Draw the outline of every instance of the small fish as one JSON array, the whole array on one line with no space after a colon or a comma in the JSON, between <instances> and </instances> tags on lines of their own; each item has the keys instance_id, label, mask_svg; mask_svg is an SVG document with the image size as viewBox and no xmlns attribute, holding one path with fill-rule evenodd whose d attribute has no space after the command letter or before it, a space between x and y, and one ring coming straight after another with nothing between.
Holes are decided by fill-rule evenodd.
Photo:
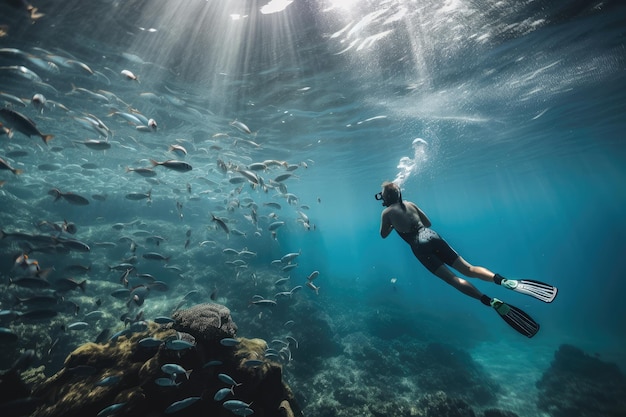
<instances>
[{"instance_id":1,"label":"small fish","mask_svg":"<svg viewBox=\"0 0 626 417\"><path fill-rule=\"evenodd\" d=\"M225 222L221 218L217 217L211 213L212 219L212 221L216 223L228 236L230 232L230 231L228 227Z\"/></svg>"},{"instance_id":2,"label":"small fish","mask_svg":"<svg viewBox=\"0 0 626 417\"><path fill-rule=\"evenodd\" d=\"M249 359L243 362L243 366L252 368L261 366L266 363L265 362L261 360L255 359Z\"/></svg>"},{"instance_id":3,"label":"small fish","mask_svg":"<svg viewBox=\"0 0 626 417\"><path fill-rule=\"evenodd\" d=\"M119 375L112 375L102 379L95 384L97 386L111 386L115 385L121 380L121 376Z\"/></svg>"},{"instance_id":4,"label":"small fish","mask_svg":"<svg viewBox=\"0 0 626 417\"><path fill-rule=\"evenodd\" d=\"M226 374L222 373L221 373L219 374L218 375L218 379L222 382L229 385L234 386L232 387L240 386L241 384L236 382L233 378Z\"/></svg>"},{"instance_id":5,"label":"small fish","mask_svg":"<svg viewBox=\"0 0 626 417\"><path fill-rule=\"evenodd\" d=\"M156 384L162 387L175 387L181 385L181 383L176 383L176 381L170 378L157 378L155 381Z\"/></svg>"},{"instance_id":6,"label":"small fish","mask_svg":"<svg viewBox=\"0 0 626 417\"><path fill-rule=\"evenodd\" d=\"M239 400L229 400L222 403L223 407L231 411L243 408L247 408L251 405Z\"/></svg>"},{"instance_id":7,"label":"small fish","mask_svg":"<svg viewBox=\"0 0 626 417\"><path fill-rule=\"evenodd\" d=\"M62 245L64 248L75 251L84 252L90 252L90 246L85 243L75 239L61 238L57 238L56 241L57 243Z\"/></svg>"},{"instance_id":8,"label":"small fish","mask_svg":"<svg viewBox=\"0 0 626 417\"><path fill-rule=\"evenodd\" d=\"M78 331L83 330L89 327L88 323L84 322L76 322L69 324L67 327L68 330L76 330Z\"/></svg>"},{"instance_id":9,"label":"small fish","mask_svg":"<svg viewBox=\"0 0 626 417\"><path fill-rule=\"evenodd\" d=\"M129 70L124 69L124 70L121 71L121 75L122 75L128 79L131 80L139 82L139 80L137 76Z\"/></svg>"},{"instance_id":10,"label":"small fish","mask_svg":"<svg viewBox=\"0 0 626 417\"><path fill-rule=\"evenodd\" d=\"M20 169L17 169L10 166L10 164L6 161L4 159L0 158L0 170L7 170L11 171L14 175L19 175L23 173L24 172Z\"/></svg>"},{"instance_id":11,"label":"small fish","mask_svg":"<svg viewBox=\"0 0 626 417\"><path fill-rule=\"evenodd\" d=\"M270 231L274 231L279 228L283 226L286 223L283 221L277 221L272 223L268 226L268 230Z\"/></svg>"},{"instance_id":12,"label":"small fish","mask_svg":"<svg viewBox=\"0 0 626 417\"><path fill-rule=\"evenodd\" d=\"M220 340L220 343L221 345L230 347L238 345L240 342L240 341L234 338L224 338Z\"/></svg>"},{"instance_id":13,"label":"small fish","mask_svg":"<svg viewBox=\"0 0 626 417\"><path fill-rule=\"evenodd\" d=\"M246 170L238 170L236 171L249 181L254 184L259 184L260 180L259 178L254 172Z\"/></svg>"},{"instance_id":14,"label":"small fish","mask_svg":"<svg viewBox=\"0 0 626 417\"><path fill-rule=\"evenodd\" d=\"M82 293L84 293L86 288L86 280L78 282L71 278L62 278L54 281L54 287L58 290L63 292L65 291L69 291L73 290L77 288L81 290Z\"/></svg>"},{"instance_id":15,"label":"small fish","mask_svg":"<svg viewBox=\"0 0 626 417\"><path fill-rule=\"evenodd\" d=\"M250 303L256 305L261 306L269 306L269 307L278 305L277 304L276 301L267 299L261 299L259 300L255 300Z\"/></svg>"},{"instance_id":16,"label":"small fish","mask_svg":"<svg viewBox=\"0 0 626 417\"><path fill-rule=\"evenodd\" d=\"M315 286L312 281L307 281L306 286L314 291L315 291L316 295L319 295L319 291L320 287L319 286Z\"/></svg>"},{"instance_id":17,"label":"small fish","mask_svg":"<svg viewBox=\"0 0 626 417\"><path fill-rule=\"evenodd\" d=\"M25 115L7 108L0 108L0 115L6 122L11 127L27 136L39 136L44 142L46 145L55 135L45 134L41 133L37 128L35 123Z\"/></svg>"},{"instance_id":18,"label":"small fish","mask_svg":"<svg viewBox=\"0 0 626 417\"><path fill-rule=\"evenodd\" d=\"M154 348L161 346L164 342L163 340L152 337L142 338L138 343L138 345L143 348L149 349Z\"/></svg>"},{"instance_id":19,"label":"small fish","mask_svg":"<svg viewBox=\"0 0 626 417\"><path fill-rule=\"evenodd\" d=\"M156 252L147 252L142 255L143 259L154 260L164 261L168 262L171 257L172 256L166 256Z\"/></svg>"},{"instance_id":20,"label":"small fish","mask_svg":"<svg viewBox=\"0 0 626 417\"><path fill-rule=\"evenodd\" d=\"M262 206L270 207L274 209L278 209L278 210L282 209L282 207L279 203L273 202L267 202L262 204L264 205Z\"/></svg>"},{"instance_id":21,"label":"small fish","mask_svg":"<svg viewBox=\"0 0 626 417\"><path fill-rule=\"evenodd\" d=\"M288 341L289 345L293 345L296 349L299 347L298 341L294 338L291 336L287 336L284 338Z\"/></svg>"},{"instance_id":22,"label":"small fish","mask_svg":"<svg viewBox=\"0 0 626 417\"><path fill-rule=\"evenodd\" d=\"M233 121L229 124L234 127L244 133L248 134L252 134L252 132L248 126L241 122L236 120Z\"/></svg>"},{"instance_id":23,"label":"small fish","mask_svg":"<svg viewBox=\"0 0 626 417\"><path fill-rule=\"evenodd\" d=\"M154 177L158 174L151 168L132 168L126 167L126 172L133 172L144 177Z\"/></svg>"},{"instance_id":24,"label":"small fish","mask_svg":"<svg viewBox=\"0 0 626 417\"><path fill-rule=\"evenodd\" d=\"M40 114L43 114L44 109L46 108L47 102L46 97L39 93L35 94L31 100L31 102Z\"/></svg>"},{"instance_id":25,"label":"small fish","mask_svg":"<svg viewBox=\"0 0 626 417\"><path fill-rule=\"evenodd\" d=\"M105 316L105 312L101 310L95 310L90 312L85 315L85 319L99 319Z\"/></svg>"},{"instance_id":26,"label":"small fish","mask_svg":"<svg viewBox=\"0 0 626 417\"><path fill-rule=\"evenodd\" d=\"M308 281L310 282L316 279L319 275L319 271L315 270L317 271L313 271L307 278Z\"/></svg>"},{"instance_id":27,"label":"small fish","mask_svg":"<svg viewBox=\"0 0 626 417\"><path fill-rule=\"evenodd\" d=\"M234 391L232 387L230 388L223 388L217 391L214 396L214 400L217 401L221 401L229 395L229 394L234 395Z\"/></svg>"},{"instance_id":28,"label":"small fish","mask_svg":"<svg viewBox=\"0 0 626 417\"><path fill-rule=\"evenodd\" d=\"M296 258L301 254L300 250L299 252L288 253L281 258L281 262L284 263L288 264L289 263Z\"/></svg>"},{"instance_id":29,"label":"small fish","mask_svg":"<svg viewBox=\"0 0 626 417\"><path fill-rule=\"evenodd\" d=\"M104 417L117 413L121 408L125 406L126 402L122 402L124 403L119 403L113 404L103 409L99 412L98 411L97 417Z\"/></svg>"},{"instance_id":30,"label":"small fish","mask_svg":"<svg viewBox=\"0 0 626 417\"><path fill-rule=\"evenodd\" d=\"M165 373L169 375L180 375L184 374L188 380L193 370L186 370L181 366L177 364L173 364L169 363L170 364L165 364L161 366L161 370Z\"/></svg>"},{"instance_id":31,"label":"small fish","mask_svg":"<svg viewBox=\"0 0 626 417\"><path fill-rule=\"evenodd\" d=\"M186 156L188 153L186 149L182 146L177 144L173 144L169 146L168 151L175 153L181 156Z\"/></svg>"},{"instance_id":32,"label":"small fish","mask_svg":"<svg viewBox=\"0 0 626 417\"><path fill-rule=\"evenodd\" d=\"M281 271L286 272L288 272L297 267L299 265L296 263L292 263L294 264L289 264L281 268Z\"/></svg>"},{"instance_id":33,"label":"small fish","mask_svg":"<svg viewBox=\"0 0 626 417\"><path fill-rule=\"evenodd\" d=\"M151 190L146 193L129 193L125 195L125 198L131 200L135 201L139 201L145 199L146 199L151 202Z\"/></svg>"},{"instance_id":34,"label":"small fish","mask_svg":"<svg viewBox=\"0 0 626 417\"><path fill-rule=\"evenodd\" d=\"M106 150L111 148L111 143L106 140L90 139L88 139L84 141L73 141L76 143L83 144L87 147L94 150Z\"/></svg>"},{"instance_id":35,"label":"small fish","mask_svg":"<svg viewBox=\"0 0 626 417\"><path fill-rule=\"evenodd\" d=\"M154 166L163 166L169 169L180 172L186 172L192 170L192 166L186 162L174 160L168 160L163 162L159 162L150 158L150 163Z\"/></svg>"},{"instance_id":36,"label":"small fish","mask_svg":"<svg viewBox=\"0 0 626 417\"><path fill-rule=\"evenodd\" d=\"M168 340L166 343L166 348L170 350L176 351L189 349L194 347L196 346L192 343L184 340L172 339L174 340Z\"/></svg>"},{"instance_id":37,"label":"small fish","mask_svg":"<svg viewBox=\"0 0 626 417\"><path fill-rule=\"evenodd\" d=\"M277 286L283 285L283 284L287 283L290 279L290 277L285 277L287 278L281 278L276 281L275 281L274 285Z\"/></svg>"},{"instance_id":38,"label":"small fish","mask_svg":"<svg viewBox=\"0 0 626 417\"><path fill-rule=\"evenodd\" d=\"M281 182L291 177L293 175L291 174L282 174L273 179L276 182Z\"/></svg>"},{"instance_id":39,"label":"small fish","mask_svg":"<svg viewBox=\"0 0 626 417\"><path fill-rule=\"evenodd\" d=\"M62 192L56 188L53 188L47 193L55 197L55 202L62 198L69 203L75 205L79 205L83 206L89 204L89 201L85 198L77 194L69 192Z\"/></svg>"},{"instance_id":40,"label":"small fish","mask_svg":"<svg viewBox=\"0 0 626 417\"><path fill-rule=\"evenodd\" d=\"M244 407L242 408L238 408L230 411L234 414L238 416L244 416L242 417L248 416L254 414L254 410L248 407Z\"/></svg>"},{"instance_id":41,"label":"small fish","mask_svg":"<svg viewBox=\"0 0 626 417\"><path fill-rule=\"evenodd\" d=\"M172 318L164 316L159 316L154 319L154 322L158 324L164 324L173 323L174 321Z\"/></svg>"},{"instance_id":42,"label":"small fish","mask_svg":"<svg viewBox=\"0 0 626 417\"><path fill-rule=\"evenodd\" d=\"M201 399L201 397L191 397L175 402L166 408L164 412L167 414L171 414L177 412L190 406Z\"/></svg>"}]
</instances>

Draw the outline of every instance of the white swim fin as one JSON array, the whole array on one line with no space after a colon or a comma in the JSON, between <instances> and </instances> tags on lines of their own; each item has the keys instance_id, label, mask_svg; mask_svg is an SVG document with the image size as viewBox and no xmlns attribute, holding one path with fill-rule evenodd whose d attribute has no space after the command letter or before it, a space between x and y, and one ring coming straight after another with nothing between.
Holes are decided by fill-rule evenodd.
<instances>
[{"instance_id":1,"label":"white swim fin","mask_svg":"<svg viewBox=\"0 0 626 417\"><path fill-rule=\"evenodd\" d=\"M518 280L514 280L502 279L501 285L504 287L520 293L532 296L547 303L551 303L555 298L558 292L557 288L548 284L538 281L526 279Z\"/></svg>"}]
</instances>

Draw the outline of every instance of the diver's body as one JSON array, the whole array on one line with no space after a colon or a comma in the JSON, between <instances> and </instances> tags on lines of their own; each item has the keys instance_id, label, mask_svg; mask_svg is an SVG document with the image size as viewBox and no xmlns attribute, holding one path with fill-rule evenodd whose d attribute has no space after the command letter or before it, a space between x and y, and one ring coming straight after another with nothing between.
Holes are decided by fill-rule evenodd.
<instances>
[{"instance_id":1,"label":"diver's body","mask_svg":"<svg viewBox=\"0 0 626 417\"><path fill-rule=\"evenodd\" d=\"M507 322L518 331L531 338L540 328L531 318L520 310L497 299L486 296L468 281L457 276L448 266L453 268L465 276L499 284L507 288L533 296L546 302L551 302L557 294L557 288L537 281L527 280L508 280L484 267L471 265L464 259L443 239L431 228L431 222L424 212L414 203L402 200L399 187L395 184L385 182L383 186L383 191L377 195L377 199L383 200L384 209L381 215L380 236L385 239L393 229L409 244L416 258L432 273L465 294L480 301L485 305L494 307Z\"/></svg>"}]
</instances>

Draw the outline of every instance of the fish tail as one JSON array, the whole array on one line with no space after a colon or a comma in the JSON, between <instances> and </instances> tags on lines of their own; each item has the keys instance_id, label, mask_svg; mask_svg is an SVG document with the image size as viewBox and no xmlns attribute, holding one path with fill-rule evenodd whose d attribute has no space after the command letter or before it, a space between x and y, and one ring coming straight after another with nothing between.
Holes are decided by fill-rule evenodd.
<instances>
[{"instance_id":1,"label":"fish tail","mask_svg":"<svg viewBox=\"0 0 626 417\"><path fill-rule=\"evenodd\" d=\"M46 145L47 145L49 141L53 139L54 137L54 135L48 134L44 134L40 136Z\"/></svg>"},{"instance_id":2,"label":"fish tail","mask_svg":"<svg viewBox=\"0 0 626 417\"><path fill-rule=\"evenodd\" d=\"M13 136L13 131L12 129L8 129L7 134L7 135L10 140Z\"/></svg>"},{"instance_id":3,"label":"fish tail","mask_svg":"<svg viewBox=\"0 0 626 417\"><path fill-rule=\"evenodd\" d=\"M82 293L85 293L86 285L86 280L84 280L78 284L78 287L81 289Z\"/></svg>"},{"instance_id":4,"label":"fish tail","mask_svg":"<svg viewBox=\"0 0 626 417\"><path fill-rule=\"evenodd\" d=\"M19 175L23 173L23 170L19 169L13 169L12 171L14 175Z\"/></svg>"},{"instance_id":5,"label":"fish tail","mask_svg":"<svg viewBox=\"0 0 626 417\"><path fill-rule=\"evenodd\" d=\"M159 165L161 164L157 161L152 159L150 159L150 162L154 167Z\"/></svg>"}]
</instances>

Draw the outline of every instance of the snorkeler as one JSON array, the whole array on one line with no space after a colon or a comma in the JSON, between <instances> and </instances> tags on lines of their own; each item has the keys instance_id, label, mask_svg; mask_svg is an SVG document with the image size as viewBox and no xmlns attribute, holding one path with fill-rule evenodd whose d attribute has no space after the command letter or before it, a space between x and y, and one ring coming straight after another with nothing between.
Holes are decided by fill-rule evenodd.
<instances>
[{"instance_id":1,"label":"snorkeler","mask_svg":"<svg viewBox=\"0 0 626 417\"><path fill-rule=\"evenodd\" d=\"M532 280L510 280L483 267L471 265L465 260L444 240L434 231L430 229L431 223L425 213L414 203L402 200L401 191L397 185L391 182L384 182L382 191L375 196L377 200L381 200L386 208L382 211L380 233L382 238L386 238L393 229L409 244L416 258L432 273L465 294L480 301L487 306L493 307L504 320L518 332L530 338L538 332L539 326L530 316L521 310L496 298L491 298L481 292L469 282L457 276L446 265L450 266L465 276L495 283L512 290L532 296L542 301L549 303L553 301L557 294L557 288L541 282Z\"/></svg>"}]
</instances>

